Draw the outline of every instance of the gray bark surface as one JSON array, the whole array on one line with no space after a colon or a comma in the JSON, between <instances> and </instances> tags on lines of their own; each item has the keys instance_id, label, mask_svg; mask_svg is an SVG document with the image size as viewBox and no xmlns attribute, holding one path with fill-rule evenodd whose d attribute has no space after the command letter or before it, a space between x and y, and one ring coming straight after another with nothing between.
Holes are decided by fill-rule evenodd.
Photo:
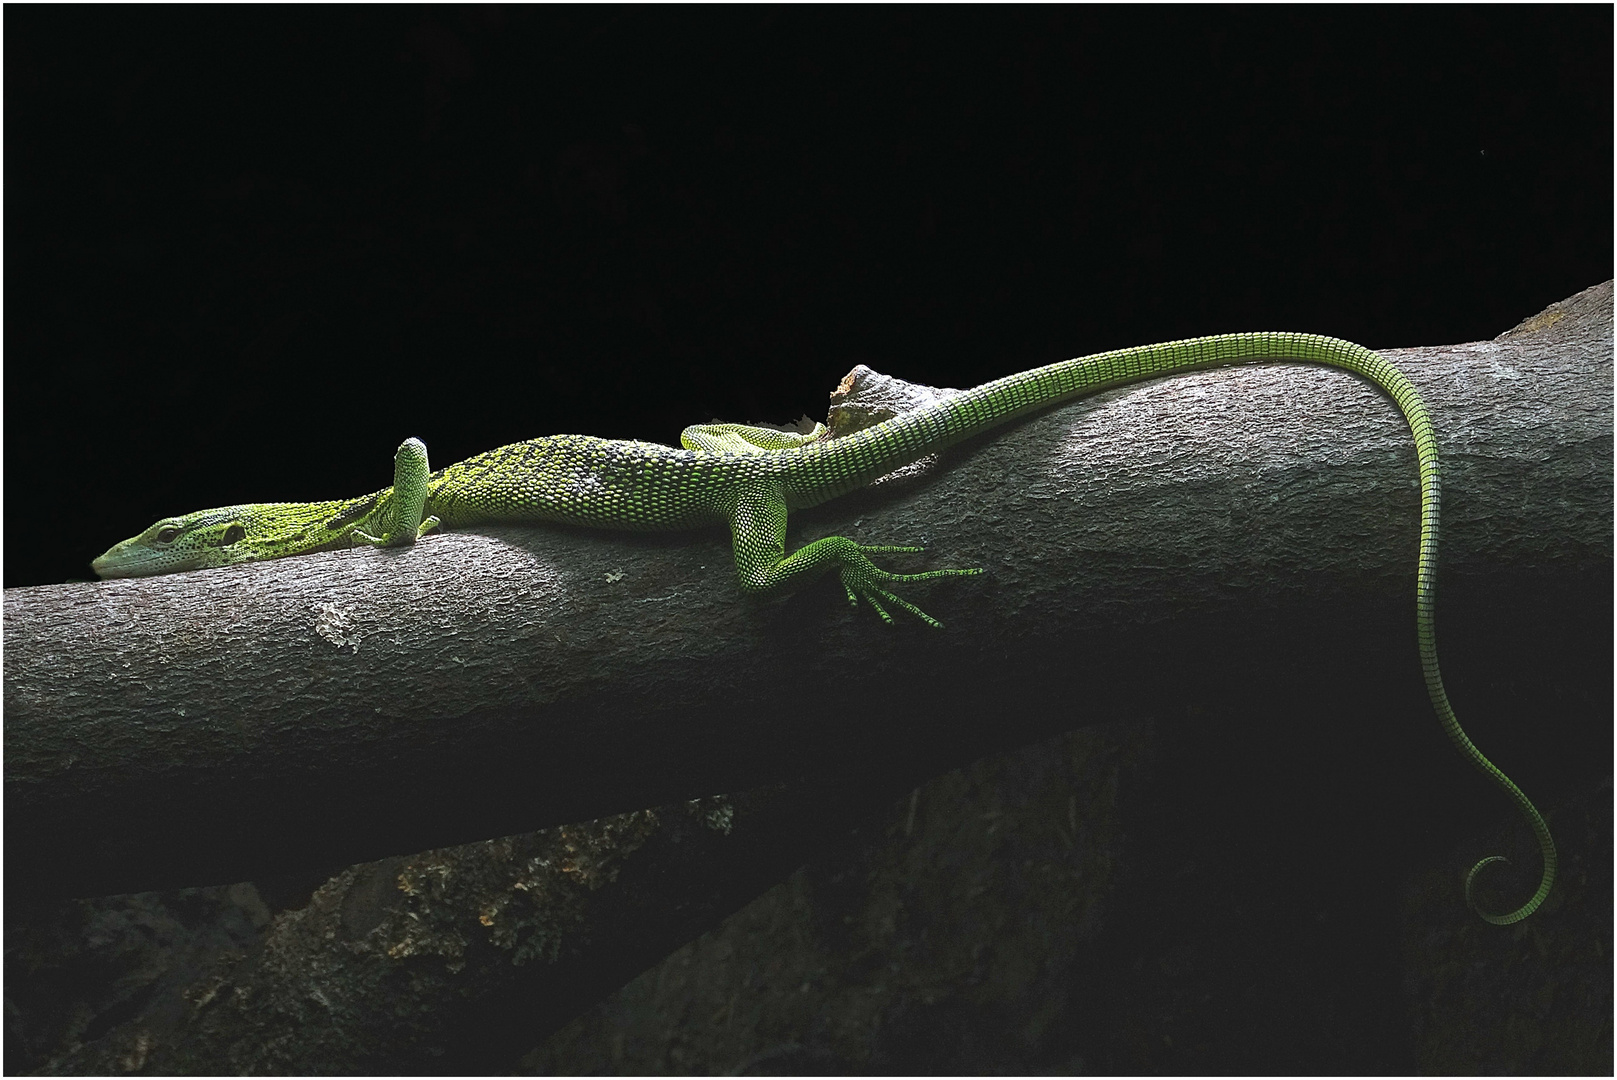
<instances>
[{"instance_id":1,"label":"gray bark surface","mask_svg":"<svg viewBox=\"0 0 1617 1080\"><path fill-rule=\"evenodd\" d=\"M951 451L939 468L795 515L788 546L837 532L871 543L926 543L927 555L887 560L896 569L979 565L988 573L904 592L949 627L883 626L869 610L849 611L831 579L774 602L747 601L735 587L727 537L717 532L648 537L578 530L506 528L436 537L405 551L353 550L170 577L5 591L6 828L9 859L41 893L91 895L334 866L763 784L853 760L874 771L925 756L942 766L1161 701L1179 680L1217 673L1237 680L1253 653L1286 649L1301 670L1394 668L1418 695L1412 618L1416 522L1414 449L1397 410L1372 387L1338 371L1268 365L1202 372L1106 392L1019 422ZM1532 646L1518 636L1542 625L1609 633L1612 538L1612 295L1610 281L1558 304L1493 341L1382 352L1420 386L1437 428L1445 475L1438 621L1451 683L1461 648L1489 656Z\"/></svg>"}]
</instances>

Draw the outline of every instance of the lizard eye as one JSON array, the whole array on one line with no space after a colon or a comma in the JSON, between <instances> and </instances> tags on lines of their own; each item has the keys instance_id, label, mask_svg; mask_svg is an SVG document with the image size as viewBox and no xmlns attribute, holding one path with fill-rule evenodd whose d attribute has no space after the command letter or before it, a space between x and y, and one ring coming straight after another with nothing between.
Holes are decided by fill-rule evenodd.
<instances>
[{"instance_id":1,"label":"lizard eye","mask_svg":"<svg viewBox=\"0 0 1617 1080\"><path fill-rule=\"evenodd\" d=\"M173 542L179 535L181 530L177 527L173 526L169 526L159 530L155 538L158 543L166 544Z\"/></svg>"},{"instance_id":2,"label":"lizard eye","mask_svg":"<svg viewBox=\"0 0 1617 1080\"><path fill-rule=\"evenodd\" d=\"M245 538L245 528L239 523L233 523L227 528L220 541L220 546L227 546L240 541Z\"/></svg>"}]
</instances>

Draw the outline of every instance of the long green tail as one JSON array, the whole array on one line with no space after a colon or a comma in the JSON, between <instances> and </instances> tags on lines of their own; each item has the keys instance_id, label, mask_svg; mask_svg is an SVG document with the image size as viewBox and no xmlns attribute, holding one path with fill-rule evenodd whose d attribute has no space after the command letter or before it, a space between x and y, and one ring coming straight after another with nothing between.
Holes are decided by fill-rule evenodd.
<instances>
[{"instance_id":1,"label":"long green tail","mask_svg":"<svg viewBox=\"0 0 1617 1080\"><path fill-rule=\"evenodd\" d=\"M1440 474L1437 446L1430 416L1415 386L1377 353L1348 341L1315 335L1277 332L1220 335L1124 349L1068 360L1002 378L841 438L813 445L836 461L816 461L814 452L801 456L797 466L822 483L826 475L839 476L840 483L798 496L794 503L807 506L858 487L902 463L1003 424L1012 417L1111 387L1197 369L1257 362L1300 362L1342 368L1368 379L1392 398L1410 426L1416 447L1421 485L1421 519L1416 601L1419 654L1430 701L1445 732L1462 755L1506 791L1533 830L1543 856L1543 871L1537 890L1521 907L1501 916L1479 910L1472 895L1475 877L1488 864L1505 860L1501 855L1482 859L1466 874L1466 901L1485 921L1504 926L1524 919L1539 907L1552 888L1557 866L1556 848L1546 823L1527 796L1473 744L1462 729L1448 701L1440 673L1435 640L1435 576L1439 528Z\"/></svg>"}]
</instances>

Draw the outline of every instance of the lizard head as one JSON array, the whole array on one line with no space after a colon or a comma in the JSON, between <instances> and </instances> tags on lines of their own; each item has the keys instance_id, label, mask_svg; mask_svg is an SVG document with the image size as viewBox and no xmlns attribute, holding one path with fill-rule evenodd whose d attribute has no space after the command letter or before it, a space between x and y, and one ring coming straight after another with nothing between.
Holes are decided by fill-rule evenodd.
<instances>
[{"instance_id":1,"label":"lizard head","mask_svg":"<svg viewBox=\"0 0 1617 1080\"><path fill-rule=\"evenodd\" d=\"M159 520L143 532L112 547L91 564L101 578L143 577L238 564L351 546L351 536L357 529L378 528L377 519L391 512L389 492L379 492L366 498L336 502L247 504L202 511Z\"/></svg>"},{"instance_id":2,"label":"lizard head","mask_svg":"<svg viewBox=\"0 0 1617 1080\"><path fill-rule=\"evenodd\" d=\"M102 578L141 577L233 564L261 557L244 543L248 538L246 507L228 507L159 520L140 534L114 546L92 562L92 568Z\"/></svg>"}]
</instances>

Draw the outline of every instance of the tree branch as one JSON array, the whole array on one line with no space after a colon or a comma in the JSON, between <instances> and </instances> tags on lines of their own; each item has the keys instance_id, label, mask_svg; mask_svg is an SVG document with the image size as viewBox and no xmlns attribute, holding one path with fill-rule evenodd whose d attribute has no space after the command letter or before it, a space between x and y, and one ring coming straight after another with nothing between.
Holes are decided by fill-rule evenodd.
<instances>
[{"instance_id":1,"label":"tree branch","mask_svg":"<svg viewBox=\"0 0 1617 1080\"><path fill-rule=\"evenodd\" d=\"M188 948L149 966L172 969L142 994L138 1014L50 1059L41 1071L59 1075L153 1074L301 1075L420 1073L497 1074L567 1021L767 889L895 793L880 783L842 782L792 785L638 811L589 822L352 866L322 885L307 903L278 916L245 955L197 933Z\"/></svg>"}]
</instances>

